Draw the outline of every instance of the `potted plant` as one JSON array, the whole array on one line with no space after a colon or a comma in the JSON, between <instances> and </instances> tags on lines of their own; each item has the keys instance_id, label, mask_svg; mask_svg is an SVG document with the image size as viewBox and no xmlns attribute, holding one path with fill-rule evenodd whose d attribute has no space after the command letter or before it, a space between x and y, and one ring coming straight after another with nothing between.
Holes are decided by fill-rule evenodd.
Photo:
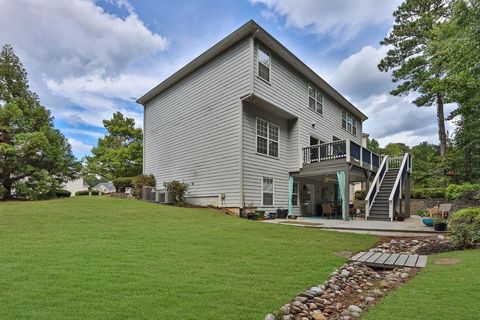
<instances>
[{"instance_id":1,"label":"potted plant","mask_svg":"<svg viewBox=\"0 0 480 320\"><path fill-rule=\"evenodd\" d=\"M434 230L439 231L446 231L447 229L447 220L440 214L441 215L436 215L434 218L434 222L433 224Z\"/></svg>"}]
</instances>

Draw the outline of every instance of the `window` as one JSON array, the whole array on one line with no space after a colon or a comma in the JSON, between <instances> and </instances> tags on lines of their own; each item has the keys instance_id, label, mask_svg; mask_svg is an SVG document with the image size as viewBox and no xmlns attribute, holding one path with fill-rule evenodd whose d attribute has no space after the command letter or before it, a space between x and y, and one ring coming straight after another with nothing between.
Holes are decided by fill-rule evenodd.
<instances>
[{"instance_id":1,"label":"window","mask_svg":"<svg viewBox=\"0 0 480 320\"><path fill-rule=\"evenodd\" d=\"M293 206L298 206L298 202L299 192L298 194L299 186L298 181L294 181L293 185L292 202Z\"/></svg>"},{"instance_id":2,"label":"window","mask_svg":"<svg viewBox=\"0 0 480 320\"><path fill-rule=\"evenodd\" d=\"M263 205L266 206L273 206L274 190L273 179L263 177L262 183L263 199Z\"/></svg>"},{"instance_id":3,"label":"window","mask_svg":"<svg viewBox=\"0 0 480 320\"><path fill-rule=\"evenodd\" d=\"M309 100L309 108L321 114L323 113L323 95L321 91L317 88L316 88L309 84L308 86Z\"/></svg>"},{"instance_id":4,"label":"window","mask_svg":"<svg viewBox=\"0 0 480 320\"><path fill-rule=\"evenodd\" d=\"M349 113L344 110L342 110L342 127L346 130L354 135L358 134L357 133L357 121L355 117L354 117Z\"/></svg>"},{"instance_id":5,"label":"window","mask_svg":"<svg viewBox=\"0 0 480 320\"><path fill-rule=\"evenodd\" d=\"M257 152L263 154L268 155L274 157L278 157L279 151L279 127L276 125L259 118L256 119L257 137Z\"/></svg>"},{"instance_id":6,"label":"window","mask_svg":"<svg viewBox=\"0 0 480 320\"><path fill-rule=\"evenodd\" d=\"M257 47L258 72L258 76L268 82L270 82L271 58L270 53L266 51L262 48L261 47Z\"/></svg>"}]
</instances>

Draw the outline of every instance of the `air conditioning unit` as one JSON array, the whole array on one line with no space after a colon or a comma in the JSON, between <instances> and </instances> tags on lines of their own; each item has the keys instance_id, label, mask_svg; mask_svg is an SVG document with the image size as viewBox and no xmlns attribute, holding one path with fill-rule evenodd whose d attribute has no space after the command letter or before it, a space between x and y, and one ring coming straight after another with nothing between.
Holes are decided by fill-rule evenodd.
<instances>
[{"instance_id":1,"label":"air conditioning unit","mask_svg":"<svg viewBox=\"0 0 480 320\"><path fill-rule=\"evenodd\" d=\"M156 202L165 204L170 203L174 202L173 201L171 194L166 190L157 190L156 193Z\"/></svg>"}]
</instances>

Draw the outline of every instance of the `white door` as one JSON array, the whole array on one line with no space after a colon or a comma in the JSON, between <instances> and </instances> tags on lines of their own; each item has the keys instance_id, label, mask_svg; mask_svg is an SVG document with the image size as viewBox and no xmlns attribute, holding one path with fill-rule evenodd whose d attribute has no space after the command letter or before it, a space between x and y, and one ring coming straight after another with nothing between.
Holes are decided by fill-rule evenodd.
<instances>
[{"instance_id":1,"label":"white door","mask_svg":"<svg viewBox=\"0 0 480 320\"><path fill-rule=\"evenodd\" d=\"M314 192L314 185L312 184L305 184L303 190L302 199L302 203L303 215L309 216L313 216L314 214L315 205Z\"/></svg>"}]
</instances>

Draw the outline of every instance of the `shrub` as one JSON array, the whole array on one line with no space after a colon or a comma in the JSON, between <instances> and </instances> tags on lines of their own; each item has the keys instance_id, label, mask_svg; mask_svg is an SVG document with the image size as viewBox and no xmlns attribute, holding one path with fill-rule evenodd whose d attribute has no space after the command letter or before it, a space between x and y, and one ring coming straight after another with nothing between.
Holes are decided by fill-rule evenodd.
<instances>
[{"instance_id":1,"label":"shrub","mask_svg":"<svg viewBox=\"0 0 480 320\"><path fill-rule=\"evenodd\" d=\"M91 192L91 195L96 196L100 195L99 194L99 191L95 190L83 190L75 192L75 196L83 196L87 195L88 196Z\"/></svg>"},{"instance_id":2,"label":"shrub","mask_svg":"<svg viewBox=\"0 0 480 320\"><path fill-rule=\"evenodd\" d=\"M357 200L365 200L366 194L367 194L367 190L357 190L356 192L355 190L354 198Z\"/></svg>"},{"instance_id":3,"label":"shrub","mask_svg":"<svg viewBox=\"0 0 480 320\"><path fill-rule=\"evenodd\" d=\"M418 209L416 213L418 213L416 214L422 217L424 217L428 216L428 215L425 209Z\"/></svg>"},{"instance_id":4,"label":"shrub","mask_svg":"<svg viewBox=\"0 0 480 320\"><path fill-rule=\"evenodd\" d=\"M126 187L134 187L132 179L134 178L130 177L121 177L113 180L112 182L116 189L116 192L124 193Z\"/></svg>"},{"instance_id":5,"label":"shrub","mask_svg":"<svg viewBox=\"0 0 480 320\"><path fill-rule=\"evenodd\" d=\"M155 177L152 175L145 175L141 174L143 175L139 175L132 178L132 182L134 189L134 196L139 199L142 197L142 190L144 186L146 186L155 187L156 185Z\"/></svg>"},{"instance_id":6,"label":"shrub","mask_svg":"<svg viewBox=\"0 0 480 320\"><path fill-rule=\"evenodd\" d=\"M445 198L446 196L446 189L444 188L415 188L417 189L412 189L411 194L411 198L414 199L419 199L438 198Z\"/></svg>"},{"instance_id":7,"label":"shrub","mask_svg":"<svg viewBox=\"0 0 480 320\"><path fill-rule=\"evenodd\" d=\"M453 214L450 219L450 229L452 237L453 242L458 246L462 248L466 248L470 247L475 246L476 243L480 242L480 207L473 207L471 208L461 209Z\"/></svg>"},{"instance_id":8,"label":"shrub","mask_svg":"<svg viewBox=\"0 0 480 320\"><path fill-rule=\"evenodd\" d=\"M474 199L480 196L480 184L470 184L466 183L468 184L463 184L459 185L455 184L451 184L447 187L446 192L446 199L451 200L456 200L461 198L465 196L466 194L471 193L471 194L470 198Z\"/></svg>"},{"instance_id":9,"label":"shrub","mask_svg":"<svg viewBox=\"0 0 480 320\"><path fill-rule=\"evenodd\" d=\"M63 189L58 189L55 191L56 197L61 198L67 198L71 196L71 192L67 190Z\"/></svg>"},{"instance_id":10,"label":"shrub","mask_svg":"<svg viewBox=\"0 0 480 320\"><path fill-rule=\"evenodd\" d=\"M164 183L164 185L167 190L171 195L174 203L177 204L184 204L185 200L184 197L189 188L189 184L185 183L175 180L172 181Z\"/></svg>"}]
</instances>

